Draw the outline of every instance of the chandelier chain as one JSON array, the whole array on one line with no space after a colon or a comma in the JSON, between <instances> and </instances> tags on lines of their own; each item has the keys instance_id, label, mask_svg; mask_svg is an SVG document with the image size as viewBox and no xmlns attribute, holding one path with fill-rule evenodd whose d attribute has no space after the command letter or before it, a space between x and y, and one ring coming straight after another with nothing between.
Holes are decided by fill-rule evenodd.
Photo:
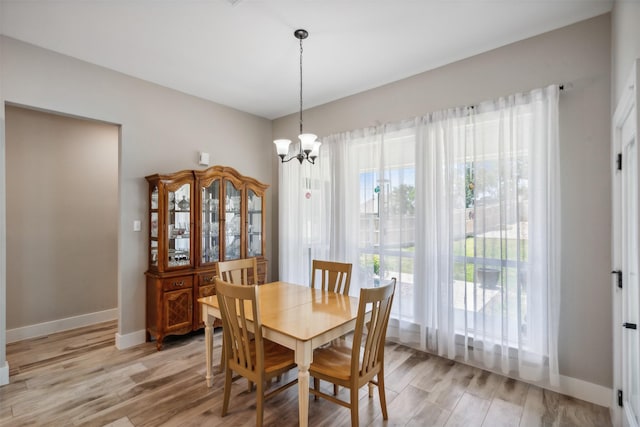
<instances>
[{"instance_id":1,"label":"chandelier chain","mask_svg":"<svg viewBox=\"0 0 640 427\"><path fill-rule=\"evenodd\" d=\"M300 115L299 120L300 130L300 134L304 133L303 132L303 120L302 116L303 106L303 83L302 79L303 67L302 59L303 53L303 48L302 39L299 40L300 46L300 65L299 63L300 69Z\"/></svg>"}]
</instances>

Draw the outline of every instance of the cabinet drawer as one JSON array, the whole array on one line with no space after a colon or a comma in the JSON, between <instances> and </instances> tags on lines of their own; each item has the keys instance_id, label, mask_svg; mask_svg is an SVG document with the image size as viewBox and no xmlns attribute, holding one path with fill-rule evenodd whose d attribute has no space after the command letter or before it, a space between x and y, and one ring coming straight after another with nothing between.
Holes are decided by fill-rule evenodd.
<instances>
[{"instance_id":1,"label":"cabinet drawer","mask_svg":"<svg viewBox=\"0 0 640 427\"><path fill-rule=\"evenodd\" d=\"M180 277L168 278L162 280L162 286L164 291L172 291L185 288L191 288L193 285L193 276L178 276Z\"/></svg>"},{"instance_id":2,"label":"cabinet drawer","mask_svg":"<svg viewBox=\"0 0 640 427\"><path fill-rule=\"evenodd\" d=\"M204 273L200 273L198 276L198 284L200 287L214 285L214 281L216 276L215 271L211 271L211 272Z\"/></svg>"}]
</instances>

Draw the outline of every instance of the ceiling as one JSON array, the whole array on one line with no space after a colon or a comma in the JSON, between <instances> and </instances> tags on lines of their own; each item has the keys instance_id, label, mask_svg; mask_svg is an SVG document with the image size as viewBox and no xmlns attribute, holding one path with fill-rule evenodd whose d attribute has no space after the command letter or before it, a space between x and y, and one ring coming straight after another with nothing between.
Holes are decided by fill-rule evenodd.
<instances>
[{"instance_id":1,"label":"ceiling","mask_svg":"<svg viewBox=\"0 0 640 427\"><path fill-rule=\"evenodd\" d=\"M304 108L322 104L376 87L526 38L608 12L612 6L611 0L0 0L0 33L51 50L272 120L299 110L299 42L292 34L297 27L307 29L310 35L303 43L303 72Z\"/></svg>"}]
</instances>

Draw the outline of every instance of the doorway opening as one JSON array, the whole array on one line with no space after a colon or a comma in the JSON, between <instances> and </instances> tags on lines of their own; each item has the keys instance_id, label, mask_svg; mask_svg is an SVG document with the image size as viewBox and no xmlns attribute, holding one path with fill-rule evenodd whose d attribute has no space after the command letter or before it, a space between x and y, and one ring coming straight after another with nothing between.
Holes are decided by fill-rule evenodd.
<instances>
[{"instance_id":1,"label":"doorway opening","mask_svg":"<svg viewBox=\"0 0 640 427\"><path fill-rule=\"evenodd\" d=\"M118 318L118 182L120 131L119 125L29 108L8 103L5 107L6 202L6 285L6 326L8 343Z\"/></svg>"}]
</instances>

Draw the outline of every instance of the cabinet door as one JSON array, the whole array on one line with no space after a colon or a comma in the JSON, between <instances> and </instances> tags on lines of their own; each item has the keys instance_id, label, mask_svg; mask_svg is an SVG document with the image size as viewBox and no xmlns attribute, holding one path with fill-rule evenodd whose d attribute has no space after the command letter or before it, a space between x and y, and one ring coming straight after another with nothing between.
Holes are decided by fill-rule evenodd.
<instances>
[{"instance_id":1,"label":"cabinet door","mask_svg":"<svg viewBox=\"0 0 640 427\"><path fill-rule=\"evenodd\" d=\"M235 260L241 258L243 221L242 220L242 186L239 182L236 186L233 181L224 179L225 186L224 215L225 215L224 222L224 260Z\"/></svg>"},{"instance_id":2,"label":"cabinet door","mask_svg":"<svg viewBox=\"0 0 640 427\"><path fill-rule=\"evenodd\" d=\"M191 183L188 182L174 186L168 186L167 191L168 202L166 208L166 227L168 247L164 255L166 257L165 261L168 268L183 267L193 266L193 262L191 258L191 228L192 224L191 215L192 206L191 201Z\"/></svg>"},{"instance_id":3,"label":"cabinet door","mask_svg":"<svg viewBox=\"0 0 640 427\"><path fill-rule=\"evenodd\" d=\"M249 257L264 256L264 240L263 236L264 224L264 199L261 194L249 187L247 193L247 225L246 229L247 235L247 256Z\"/></svg>"},{"instance_id":4,"label":"cabinet door","mask_svg":"<svg viewBox=\"0 0 640 427\"><path fill-rule=\"evenodd\" d=\"M157 185L153 185L150 189L150 206L149 215L150 213L149 222L150 225L149 230L149 264L150 268L158 268L158 249L159 229L159 191Z\"/></svg>"},{"instance_id":5,"label":"cabinet door","mask_svg":"<svg viewBox=\"0 0 640 427\"><path fill-rule=\"evenodd\" d=\"M164 323L165 334L174 331L183 329L188 330L192 328L192 288L188 288L175 291L163 293Z\"/></svg>"},{"instance_id":6,"label":"cabinet door","mask_svg":"<svg viewBox=\"0 0 640 427\"><path fill-rule=\"evenodd\" d=\"M209 183L205 183L199 188L201 200L200 207L200 232L201 236L200 245L200 265L207 265L219 261L220 257L220 209L221 187L221 179L214 179Z\"/></svg>"}]
</instances>

